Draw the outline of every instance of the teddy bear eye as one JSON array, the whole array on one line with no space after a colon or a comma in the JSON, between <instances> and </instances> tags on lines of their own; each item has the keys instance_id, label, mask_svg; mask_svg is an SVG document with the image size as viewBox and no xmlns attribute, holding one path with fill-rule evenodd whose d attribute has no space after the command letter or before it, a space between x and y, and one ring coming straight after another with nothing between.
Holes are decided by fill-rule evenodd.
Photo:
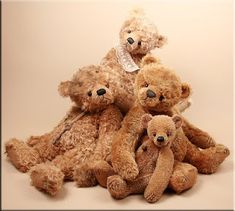
<instances>
[{"instance_id":1,"label":"teddy bear eye","mask_svg":"<svg viewBox=\"0 0 235 211\"><path fill-rule=\"evenodd\" d=\"M92 96L92 92L90 91L86 94L91 97Z\"/></svg>"},{"instance_id":2,"label":"teddy bear eye","mask_svg":"<svg viewBox=\"0 0 235 211\"><path fill-rule=\"evenodd\" d=\"M148 87L149 85L146 81L144 84L145 87Z\"/></svg>"},{"instance_id":3,"label":"teddy bear eye","mask_svg":"<svg viewBox=\"0 0 235 211\"><path fill-rule=\"evenodd\" d=\"M129 30L126 32L130 34L131 32L131 30Z\"/></svg>"},{"instance_id":4,"label":"teddy bear eye","mask_svg":"<svg viewBox=\"0 0 235 211\"><path fill-rule=\"evenodd\" d=\"M172 135L173 134L169 131L168 130L167 135L168 137Z\"/></svg>"}]
</instances>

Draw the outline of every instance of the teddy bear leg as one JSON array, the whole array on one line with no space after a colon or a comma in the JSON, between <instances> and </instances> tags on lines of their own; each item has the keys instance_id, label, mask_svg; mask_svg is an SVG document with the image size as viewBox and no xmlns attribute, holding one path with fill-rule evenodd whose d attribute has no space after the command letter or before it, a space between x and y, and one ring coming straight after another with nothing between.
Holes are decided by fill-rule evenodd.
<instances>
[{"instance_id":1,"label":"teddy bear leg","mask_svg":"<svg viewBox=\"0 0 235 211\"><path fill-rule=\"evenodd\" d=\"M116 199L122 199L126 197L131 194L136 194L143 193L149 182L152 174L147 174L149 175L142 176L132 181L125 181L121 176L117 175L115 175L108 177L107 182L107 188L112 197Z\"/></svg>"},{"instance_id":2,"label":"teddy bear leg","mask_svg":"<svg viewBox=\"0 0 235 211\"><path fill-rule=\"evenodd\" d=\"M184 163L176 161L175 162L172 175L169 182L168 187L173 190L178 194L186 190L191 188L196 182L198 172L196 167L193 166L187 163Z\"/></svg>"},{"instance_id":3,"label":"teddy bear leg","mask_svg":"<svg viewBox=\"0 0 235 211\"><path fill-rule=\"evenodd\" d=\"M100 185L105 188L107 187L107 178L110 176L114 175L115 173L113 169L108 163L109 162L103 161L102 160L97 162L96 163L94 166L94 173L97 180Z\"/></svg>"},{"instance_id":4,"label":"teddy bear leg","mask_svg":"<svg viewBox=\"0 0 235 211\"><path fill-rule=\"evenodd\" d=\"M122 179L122 177L118 175L114 175L109 177L108 176L107 183L107 188L112 197L116 199L122 199L126 197L130 194L126 181Z\"/></svg>"},{"instance_id":5,"label":"teddy bear leg","mask_svg":"<svg viewBox=\"0 0 235 211\"><path fill-rule=\"evenodd\" d=\"M37 151L32 148L33 147L28 146L25 142L17 140L18 139L10 139L5 145L6 152L8 157L12 163L19 171L23 172L27 172L30 168L38 163L40 163L40 157Z\"/></svg>"},{"instance_id":6,"label":"teddy bear leg","mask_svg":"<svg viewBox=\"0 0 235 211\"><path fill-rule=\"evenodd\" d=\"M198 147L204 149L215 146L216 143L215 142L213 138L206 132L196 127L190 123L185 119L184 118L182 127L185 134L191 143L192 143Z\"/></svg>"},{"instance_id":7,"label":"teddy bear leg","mask_svg":"<svg viewBox=\"0 0 235 211\"><path fill-rule=\"evenodd\" d=\"M74 180L75 180L78 187L89 187L97 185L97 180L95 176L93 165L92 165L88 162L82 165L81 165L75 169L74 174Z\"/></svg>"},{"instance_id":8,"label":"teddy bear leg","mask_svg":"<svg viewBox=\"0 0 235 211\"><path fill-rule=\"evenodd\" d=\"M230 153L229 149L225 146L221 144L217 144L216 146L201 150L194 145L189 141L188 140L187 146L188 149L185 157L185 161L190 163L195 166L198 170L199 173L208 174L210 174L215 173L219 166L225 159Z\"/></svg>"},{"instance_id":9,"label":"teddy bear leg","mask_svg":"<svg viewBox=\"0 0 235 211\"><path fill-rule=\"evenodd\" d=\"M64 175L60 169L50 163L40 163L42 164L38 164L32 168L31 175L30 174L31 180L31 184L36 187L36 188L49 194L53 196L54 196L59 193L62 188L63 185Z\"/></svg>"}]
</instances>

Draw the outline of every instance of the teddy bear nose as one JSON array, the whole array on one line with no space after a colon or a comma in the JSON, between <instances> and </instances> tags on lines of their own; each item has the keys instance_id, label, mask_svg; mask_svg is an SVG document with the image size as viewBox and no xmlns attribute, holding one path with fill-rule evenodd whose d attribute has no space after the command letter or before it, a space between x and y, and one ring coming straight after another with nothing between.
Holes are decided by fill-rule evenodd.
<instances>
[{"instance_id":1,"label":"teddy bear nose","mask_svg":"<svg viewBox=\"0 0 235 211\"><path fill-rule=\"evenodd\" d=\"M105 94L106 92L106 90L102 88L98 90L97 91L97 95L99 95L100 96Z\"/></svg>"},{"instance_id":2,"label":"teddy bear nose","mask_svg":"<svg viewBox=\"0 0 235 211\"><path fill-rule=\"evenodd\" d=\"M152 98L156 97L155 91L154 93L152 90L148 89L147 92L147 97Z\"/></svg>"},{"instance_id":3,"label":"teddy bear nose","mask_svg":"<svg viewBox=\"0 0 235 211\"><path fill-rule=\"evenodd\" d=\"M158 142L163 142L164 141L164 137L163 136L159 136L157 139Z\"/></svg>"},{"instance_id":4,"label":"teddy bear nose","mask_svg":"<svg viewBox=\"0 0 235 211\"><path fill-rule=\"evenodd\" d=\"M129 44L133 44L134 42L133 38L129 37L128 39L127 37L127 40Z\"/></svg>"}]
</instances>

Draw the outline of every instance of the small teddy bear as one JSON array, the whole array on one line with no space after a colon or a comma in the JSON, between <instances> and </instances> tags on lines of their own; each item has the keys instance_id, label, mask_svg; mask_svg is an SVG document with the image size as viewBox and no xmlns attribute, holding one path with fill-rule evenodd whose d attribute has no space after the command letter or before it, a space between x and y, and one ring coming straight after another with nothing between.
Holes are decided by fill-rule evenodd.
<instances>
[{"instance_id":1,"label":"small teddy bear","mask_svg":"<svg viewBox=\"0 0 235 211\"><path fill-rule=\"evenodd\" d=\"M113 87L114 92L115 96L115 104L120 108L123 113L126 113L132 106L135 101L134 88L134 84L136 76L139 70L140 65L142 58L156 48L161 48L166 42L167 38L159 33L155 24L147 18L143 10L139 9L134 9L130 14L126 21L123 24L119 33L119 45L111 49L107 54L102 60L101 63L104 67L108 67L110 74L109 85ZM191 105L190 99L185 99L179 102L176 106L178 110L182 112Z\"/></svg>"},{"instance_id":2,"label":"small teddy bear","mask_svg":"<svg viewBox=\"0 0 235 211\"><path fill-rule=\"evenodd\" d=\"M180 180L179 174L173 173L179 163L176 162L174 167L174 155L171 149L171 145L177 136L177 132L181 127L182 121L180 116L176 115L172 117L164 115L158 115L153 117L149 114L145 114L142 118L142 126L147 129L148 138L144 140L140 147L136 150L136 160L139 170L138 176L132 181L125 181L120 175L114 175L107 178L107 186L108 190L113 197L117 199L121 199L131 194L144 192L144 196L147 201L152 203L157 201L161 196L168 185L178 192L178 193L190 188L195 184L197 175L197 169L194 167L189 169L187 179ZM188 170L188 164L184 164L184 170ZM176 179L179 183L175 183ZM185 181L182 185L181 181Z\"/></svg>"},{"instance_id":3,"label":"small teddy bear","mask_svg":"<svg viewBox=\"0 0 235 211\"><path fill-rule=\"evenodd\" d=\"M86 161L94 159L94 160L105 159L111 153L111 142L114 134L120 127L122 119L122 115L117 106L113 105L114 99L113 93L108 87L109 73L103 70L101 66L95 66L93 65L82 68L75 73L71 81L62 82L59 87L59 93L65 97L70 97L75 104L63 119L52 131L41 136L32 136L26 143L15 138L10 140L6 144L6 153L10 160L16 168L23 172L25 172L31 169L31 174L32 184L38 188L47 192L52 195L57 194L62 187L63 181L65 179L73 180L73 173L75 166Z\"/></svg>"},{"instance_id":4,"label":"small teddy bear","mask_svg":"<svg viewBox=\"0 0 235 211\"><path fill-rule=\"evenodd\" d=\"M215 172L219 166L229 154L229 149L223 145L217 144L209 134L201 130L190 123L173 107L180 101L187 98L190 94L190 87L179 79L174 72L160 64L158 62L153 56L146 56L143 60L141 69L136 77L135 86L135 91L137 98L136 102L125 117L122 123L122 126L114 138L112 146L112 151L111 155L112 165L115 171L125 180L133 180L138 176L139 172L138 166L135 160L135 148L144 132L143 126L139 123L143 115L147 113L154 115L165 115L172 116L175 114L179 114L182 119L182 127L185 134L189 140L185 139L185 142L175 142L172 148L176 160L182 161L183 160L195 166L200 173L210 174ZM171 136L170 132L167 136Z\"/></svg>"}]
</instances>

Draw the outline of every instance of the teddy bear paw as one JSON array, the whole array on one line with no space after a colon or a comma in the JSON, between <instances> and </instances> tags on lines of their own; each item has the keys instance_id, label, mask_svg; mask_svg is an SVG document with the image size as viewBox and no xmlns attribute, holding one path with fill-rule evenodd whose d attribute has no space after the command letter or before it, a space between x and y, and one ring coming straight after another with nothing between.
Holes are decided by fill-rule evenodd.
<instances>
[{"instance_id":1,"label":"teddy bear paw","mask_svg":"<svg viewBox=\"0 0 235 211\"><path fill-rule=\"evenodd\" d=\"M148 201L146 202L152 203L156 202L158 199L159 198L155 193L151 192L150 193L146 192L144 194L144 198Z\"/></svg>"},{"instance_id":2,"label":"teddy bear paw","mask_svg":"<svg viewBox=\"0 0 235 211\"><path fill-rule=\"evenodd\" d=\"M95 177L93 169L89 166L88 165L87 163L76 168L74 172L74 180L75 180L78 187L88 187L95 186L97 183L97 181Z\"/></svg>"},{"instance_id":3,"label":"teddy bear paw","mask_svg":"<svg viewBox=\"0 0 235 211\"><path fill-rule=\"evenodd\" d=\"M118 175L114 175L109 177L108 176L107 183L107 188L110 193L112 196L113 197L117 199L122 199L126 197L128 195L127 190L127 185L125 181Z\"/></svg>"},{"instance_id":4,"label":"teddy bear paw","mask_svg":"<svg viewBox=\"0 0 235 211\"><path fill-rule=\"evenodd\" d=\"M222 162L228 157L230 153L229 149L225 146L221 144L217 144L216 146L212 148L207 158L205 163L202 166L202 168L198 169L200 173L206 174L210 174L215 173Z\"/></svg>"},{"instance_id":5,"label":"teddy bear paw","mask_svg":"<svg viewBox=\"0 0 235 211\"><path fill-rule=\"evenodd\" d=\"M32 148L22 141L20 141L16 139L12 139L8 141L5 146L7 155L10 160L15 167L20 171L22 172L26 172L33 166L40 162L40 159L38 153Z\"/></svg>"},{"instance_id":6,"label":"teddy bear paw","mask_svg":"<svg viewBox=\"0 0 235 211\"><path fill-rule=\"evenodd\" d=\"M38 189L47 193L48 193L53 196L59 193L62 188L64 177L64 175L59 168L55 167L55 166L42 163L35 166L32 169L30 177L31 177L31 184L34 186Z\"/></svg>"}]
</instances>

